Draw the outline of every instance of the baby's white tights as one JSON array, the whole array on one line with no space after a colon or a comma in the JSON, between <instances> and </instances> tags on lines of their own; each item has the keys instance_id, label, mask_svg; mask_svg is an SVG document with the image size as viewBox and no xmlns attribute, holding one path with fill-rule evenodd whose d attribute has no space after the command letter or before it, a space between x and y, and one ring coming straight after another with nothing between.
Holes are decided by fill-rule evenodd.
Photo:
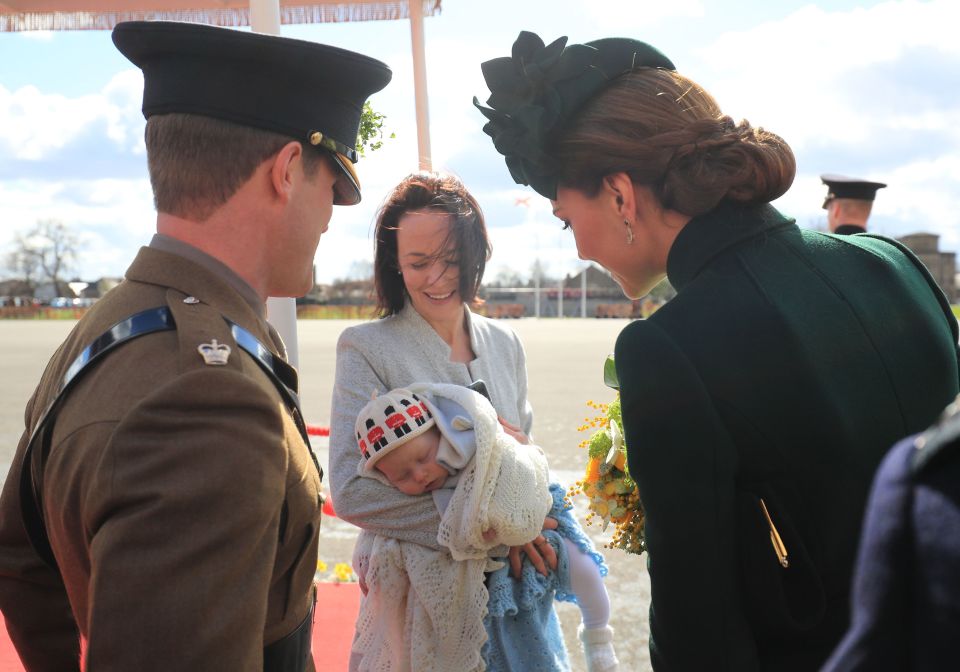
<instances>
[{"instance_id":1,"label":"baby's white tights","mask_svg":"<svg viewBox=\"0 0 960 672\"><path fill-rule=\"evenodd\" d=\"M580 609L582 621L579 631L579 637L582 642L587 665L587 672L615 672L620 668L613 645L613 630L608 623L610 615L610 602L599 568L592 557L584 553L570 540L562 538L567 550L570 584Z\"/></svg>"}]
</instances>

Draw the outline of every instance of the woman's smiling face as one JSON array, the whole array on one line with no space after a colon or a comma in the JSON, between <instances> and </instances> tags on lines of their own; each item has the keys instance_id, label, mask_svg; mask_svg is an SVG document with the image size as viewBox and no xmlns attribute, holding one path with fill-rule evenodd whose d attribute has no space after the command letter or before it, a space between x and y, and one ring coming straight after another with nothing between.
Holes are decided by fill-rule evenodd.
<instances>
[{"instance_id":1,"label":"woman's smiling face","mask_svg":"<svg viewBox=\"0 0 960 672\"><path fill-rule=\"evenodd\" d=\"M430 323L454 320L462 314L462 299L459 292L459 270L451 232L451 216L447 213L428 211L408 212L400 217L396 233L398 260L406 290L416 311Z\"/></svg>"}]
</instances>

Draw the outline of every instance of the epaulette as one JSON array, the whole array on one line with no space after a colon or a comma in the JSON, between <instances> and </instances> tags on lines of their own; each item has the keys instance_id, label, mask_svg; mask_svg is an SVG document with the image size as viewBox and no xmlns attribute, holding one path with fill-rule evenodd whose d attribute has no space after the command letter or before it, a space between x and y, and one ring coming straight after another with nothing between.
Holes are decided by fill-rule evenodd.
<instances>
[{"instance_id":1,"label":"epaulette","mask_svg":"<svg viewBox=\"0 0 960 672\"><path fill-rule=\"evenodd\" d=\"M943 412L939 421L914 439L915 450L911 461L912 473L916 475L921 473L934 464L951 455L955 454L960 447L960 395Z\"/></svg>"},{"instance_id":2,"label":"epaulette","mask_svg":"<svg viewBox=\"0 0 960 672\"><path fill-rule=\"evenodd\" d=\"M215 369L227 369L242 370L241 360L236 341L227 322L217 309L195 298L169 288L166 294L166 303L173 316L179 341L179 371L184 372L209 366Z\"/></svg>"}]
</instances>

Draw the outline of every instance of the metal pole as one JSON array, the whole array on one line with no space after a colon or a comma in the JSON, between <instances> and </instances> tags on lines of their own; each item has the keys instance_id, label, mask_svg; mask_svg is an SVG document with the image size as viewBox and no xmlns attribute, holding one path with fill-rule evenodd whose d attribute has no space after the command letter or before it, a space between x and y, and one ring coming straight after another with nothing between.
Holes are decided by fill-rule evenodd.
<instances>
[{"instance_id":1,"label":"metal pole","mask_svg":"<svg viewBox=\"0 0 960 672\"><path fill-rule=\"evenodd\" d=\"M535 317L538 318L541 316L540 312L540 277L539 258L535 264L534 270L535 292Z\"/></svg>"},{"instance_id":2,"label":"metal pole","mask_svg":"<svg viewBox=\"0 0 960 672\"><path fill-rule=\"evenodd\" d=\"M560 318L564 317L563 308L563 299L564 283L564 279L562 276L559 281L558 302L558 317Z\"/></svg>"},{"instance_id":3,"label":"metal pole","mask_svg":"<svg viewBox=\"0 0 960 672\"><path fill-rule=\"evenodd\" d=\"M287 350L289 363L297 369L299 365L299 357L295 300L291 298L269 297L267 301L267 312L268 318L283 340ZM280 16L278 0L250 0L250 23L252 31L265 34L280 35Z\"/></svg>"},{"instance_id":4,"label":"metal pole","mask_svg":"<svg viewBox=\"0 0 960 672\"><path fill-rule=\"evenodd\" d=\"M429 132L429 120L424 43L424 21L422 0L408 0L411 26L415 103L417 127L419 166L420 170L428 171L432 170L431 150Z\"/></svg>"},{"instance_id":5,"label":"metal pole","mask_svg":"<svg viewBox=\"0 0 960 672\"><path fill-rule=\"evenodd\" d=\"M581 276L581 318L586 318L587 314L586 300L587 294L587 271L590 267L588 266L583 269Z\"/></svg>"},{"instance_id":6,"label":"metal pole","mask_svg":"<svg viewBox=\"0 0 960 672\"><path fill-rule=\"evenodd\" d=\"M280 23L279 0L250 0L249 8L250 16L250 25L252 31L265 34L276 35L280 35Z\"/></svg>"}]
</instances>

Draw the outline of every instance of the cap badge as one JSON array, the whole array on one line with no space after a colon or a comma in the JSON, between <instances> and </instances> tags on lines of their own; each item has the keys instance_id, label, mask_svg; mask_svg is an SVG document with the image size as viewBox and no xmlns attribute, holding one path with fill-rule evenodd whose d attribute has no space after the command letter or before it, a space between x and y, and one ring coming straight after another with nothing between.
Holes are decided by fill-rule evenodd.
<instances>
[{"instance_id":1,"label":"cap badge","mask_svg":"<svg viewBox=\"0 0 960 672\"><path fill-rule=\"evenodd\" d=\"M203 358L206 365L211 366L222 366L227 364L231 349L228 345L219 343L215 338L209 343L203 343L198 346L197 350Z\"/></svg>"},{"instance_id":2,"label":"cap badge","mask_svg":"<svg viewBox=\"0 0 960 672\"><path fill-rule=\"evenodd\" d=\"M313 131L310 135L309 139L311 144L315 146L320 144L324 138L323 133L317 131Z\"/></svg>"}]
</instances>

